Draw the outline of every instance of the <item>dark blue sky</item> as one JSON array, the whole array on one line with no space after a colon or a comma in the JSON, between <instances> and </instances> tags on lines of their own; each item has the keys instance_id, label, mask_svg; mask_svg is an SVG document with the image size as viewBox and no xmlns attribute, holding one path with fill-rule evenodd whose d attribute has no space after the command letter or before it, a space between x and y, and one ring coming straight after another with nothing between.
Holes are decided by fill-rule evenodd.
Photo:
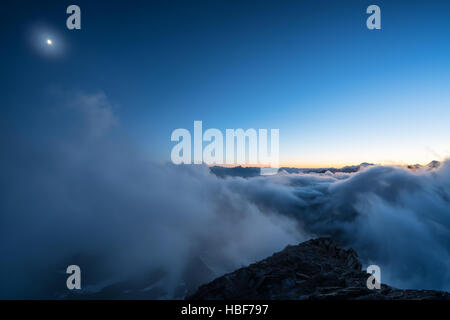
<instances>
[{"instance_id":1,"label":"dark blue sky","mask_svg":"<svg viewBox=\"0 0 450 320\"><path fill-rule=\"evenodd\" d=\"M450 84L450 1L145 1L3 1L1 13L2 46L0 64L1 71L1 125L26 133L30 127L38 126L47 109L58 103L53 92L77 91L92 95L102 91L115 108L122 127L153 158L168 162L172 145L170 134L176 128L193 129L193 120L202 120L204 128L280 128L280 164L309 166L338 165L362 162L424 162L449 155ZM66 30L66 7L71 4L80 5L82 13L82 30ZM369 31L366 27L366 7L372 3L381 7L382 30ZM44 35L54 38L54 52L38 49Z\"/></svg>"}]
</instances>

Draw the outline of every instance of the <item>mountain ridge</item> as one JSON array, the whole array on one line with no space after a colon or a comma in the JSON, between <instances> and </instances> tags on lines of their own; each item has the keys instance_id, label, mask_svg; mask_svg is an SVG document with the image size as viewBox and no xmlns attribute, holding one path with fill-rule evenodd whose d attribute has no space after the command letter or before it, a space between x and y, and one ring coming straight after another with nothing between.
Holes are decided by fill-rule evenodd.
<instances>
[{"instance_id":1,"label":"mountain ridge","mask_svg":"<svg viewBox=\"0 0 450 320\"><path fill-rule=\"evenodd\" d=\"M381 283L381 289L367 289L367 280L370 275L362 270L362 266L358 259L358 254L352 249L342 249L330 238L319 238L306 241L295 246L291 245L267 258L219 277L212 281L199 287L193 295L186 297L187 300L332 300L336 299L341 300L450 300L450 294L446 292L427 290L396 289Z\"/></svg>"}]
</instances>

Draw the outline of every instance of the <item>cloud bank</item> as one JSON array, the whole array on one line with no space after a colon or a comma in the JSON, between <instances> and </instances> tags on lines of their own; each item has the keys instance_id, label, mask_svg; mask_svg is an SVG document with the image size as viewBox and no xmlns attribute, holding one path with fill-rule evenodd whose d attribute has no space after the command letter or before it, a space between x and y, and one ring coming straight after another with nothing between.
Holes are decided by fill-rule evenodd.
<instances>
[{"instance_id":1,"label":"cloud bank","mask_svg":"<svg viewBox=\"0 0 450 320\"><path fill-rule=\"evenodd\" d=\"M245 179L237 177L217 178L204 166L177 166L151 163L127 138L105 94L73 94L48 122L21 134L4 129L0 142L3 155L0 159L1 180L0 241L1 264L0 269L0 298L52 298L65 297L65 266L78 263L82 268L84 292L101 292L107 286L152 270L163 270L164 275L158 278L159 293L154 298L181 297L190 288L186 281L193 279L192 260L198 259L211 273L209 277L217 276L268 256L289 244L294 244L316 236L331 236L344 245L356 249L364 264L378 264L382 271L382 281L401 288L450 289L450 162L445 162L439 169L411 171L403 168L378 166L367 168L357 173L289 174ZM42 134L42 126L46 127L49 134ZM207 279L192 281L194 286ZM147 292L154 287L142 288Z\"/></svg>"}]
</instances>

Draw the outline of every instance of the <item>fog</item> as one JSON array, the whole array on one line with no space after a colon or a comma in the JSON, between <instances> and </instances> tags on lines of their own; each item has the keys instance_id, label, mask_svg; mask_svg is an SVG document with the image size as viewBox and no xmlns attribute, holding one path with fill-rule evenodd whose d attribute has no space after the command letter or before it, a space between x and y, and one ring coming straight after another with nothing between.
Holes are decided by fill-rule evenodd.
<instances>
[{"instance_id":1,"label":"fog","mask_svg":"<svg viewBox=\"0 0 450 320\"><path fill-rule=\"evenodd\" d=\"M161 269L165 272L160 284L164 291L158 298L176 297L176 290L186 278L186 273L193 257L200 259L211 272L211 278L266 257L290 244L295 244L313 237L330 236L346 247L354 247L364 265L375 264L381 266L382 282L401 288L419 288L450 290L450 162L445 162L437 169L408 170L400 167L372 166L355 173L293 174L282 172L277 175L244 179L237 177L217 178L206 166L162 164L153 162L127 137L113 108L104 94L72 93L49 117L24 132L3 128L0 143L1 150L0 253L2 257L0 269L0 298L64 298L65 268L70 264L81 264L84 292L95 292L110 284L150 270Z\"/></svg>"}]
</instances>

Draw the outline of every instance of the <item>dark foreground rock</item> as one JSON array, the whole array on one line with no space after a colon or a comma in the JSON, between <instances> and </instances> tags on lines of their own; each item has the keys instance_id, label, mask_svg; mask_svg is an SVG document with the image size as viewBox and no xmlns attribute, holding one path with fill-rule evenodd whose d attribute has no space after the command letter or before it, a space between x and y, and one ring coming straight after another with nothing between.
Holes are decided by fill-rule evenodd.
<instances>
[{"instance_id":1,"label":"dark foreground rock","mask_svg":"<svg viewBox=\"0 0 450 320\"><path fill-rule=\"evenodd\" d=\"M381 289L368 289L366 283L369 275L363 271L356 252L351 249L347 250L339 248L330 238L320 238L305 242L295 246L288 246L282 251L274 254L268 258L220 277L209 283L201 286L192 296L186 298L190 300L219 299L235 300L248 299L260 299L264 300L279 299L379 299L385 300L412 299L450 299L450 293L428 290L401 290L392 288L386 285L381 285Z\"/></svg>"}]
</instances>

